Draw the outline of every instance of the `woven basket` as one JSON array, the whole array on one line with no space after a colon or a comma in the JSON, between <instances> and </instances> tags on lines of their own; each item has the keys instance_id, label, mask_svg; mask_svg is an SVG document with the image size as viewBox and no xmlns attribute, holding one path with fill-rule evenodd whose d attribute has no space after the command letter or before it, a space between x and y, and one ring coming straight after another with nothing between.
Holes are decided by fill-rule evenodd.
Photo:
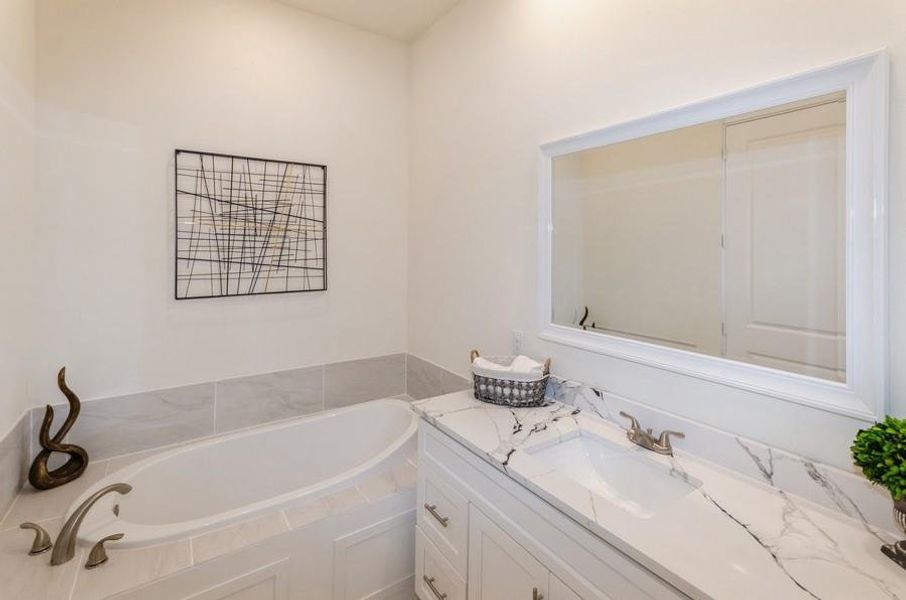
<instances>
[{"instance_id":1,"label":"woven basket","mask_svg":"<svg viewBox=\"0 0 906 600\"><path fill-rule=\"evenodd\" d=\"M543 374L540 378L533 376L522 376L518 379L508 379L493 377L478 373L473 366L473 379L474 397L479 400L498 405L517 407L532 407L544 405L546 386L549 379L550 361L549 357L544 364ZM504 365L510 364L515 357L487 357L493 362ZM472 350L470 357L470 363L474 363L479 354L478 350Z\"/></svg>"}]
</instances>

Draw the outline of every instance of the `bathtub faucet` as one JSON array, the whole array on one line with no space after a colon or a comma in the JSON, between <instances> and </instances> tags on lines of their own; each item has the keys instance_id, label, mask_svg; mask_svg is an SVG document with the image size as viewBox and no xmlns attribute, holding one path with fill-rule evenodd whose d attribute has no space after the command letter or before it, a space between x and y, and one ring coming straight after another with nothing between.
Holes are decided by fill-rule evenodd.
<instances>
[{"instance_id":1,"label":"bathtub faucet","mask_svg":"<svg viewBox=\"0 0 906 600\"><path fill-rule=\"evenodd\" d=\"M111 492L117 492L124 495L129 493L132 489L131 485L124 483L117 483L105 487L93 494L75 509L60 531L57 541L54 545L51 557L51 565L60 565L66 563L74 557L78 531L83 520L93 505L102 497Z\"/></svg>"}]
</instances>

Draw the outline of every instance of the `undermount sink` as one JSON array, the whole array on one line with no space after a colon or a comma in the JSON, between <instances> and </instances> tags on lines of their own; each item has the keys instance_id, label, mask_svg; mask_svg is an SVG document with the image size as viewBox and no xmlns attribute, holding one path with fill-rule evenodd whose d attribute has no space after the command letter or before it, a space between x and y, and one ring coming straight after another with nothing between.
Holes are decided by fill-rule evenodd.
<instances>
[{"instance_id":1,"label":"undermount sink","mask_svg":"<svg viewBox=\"0 0 906 600\"><path fill-rule=\"evenodd\" d=\"M578 435L560 442L527 451L540 461L638 518L647 519L686 496L701 485L701 481L674 471L668 466L655 461L633 448L627 448L584 431Z\"/></svg>"}]
</instances>

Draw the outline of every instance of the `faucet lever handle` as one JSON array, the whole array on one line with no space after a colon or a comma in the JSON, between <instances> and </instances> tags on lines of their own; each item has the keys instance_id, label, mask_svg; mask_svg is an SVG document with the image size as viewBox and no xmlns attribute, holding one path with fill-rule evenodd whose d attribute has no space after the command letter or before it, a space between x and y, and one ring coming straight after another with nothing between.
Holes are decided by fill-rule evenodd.
<instances>
[{"instance_id":1,"label":"faucet lever handle","mask_svg":"<svg viewBox=\"0 0 906 600\"><path fill-rule=\"evenodd\" d=\"M123 532L107 536L98 541L92 548L85 566L86 569L92 569L100 566L106 563L109 559L104 544L109 541L116 541L122 539L124 536Z\"/></svg>"},{"instance_id":2,"label":"faucet lever handle","mask_svg":"<svg viewBox=\"0 0 906 600\"><path fill-rule=\"evenodd\" d=\"M629 429L631 431L637 431L641 429L639 421L633 416L621 410L618 415L630 420L631 422Z\"/></svg>"},{"instance_id":3,"label":"faucet lever handle","mask_svg":"<svg viewBox=\"0 0 906 600\"><path fill-rule=\"evenodd\" d=\"M35 535L29 555L36 555L48 551L52 546L51 538L45 529L36 523L29 522L20 523L20 529L29 529L34 531Z\"/></svg>"},{"instance_id":4,"label":"faucet lever handle","mask_svg":"<svg viewBox=\"0 0 906 600\"><path fill-rule=\"evenodd\" d=\"M661 431L658 441L658 445L667 448L671 448L670 438L673 437L684 439L685 437L684 433L677 431L667 430Z\"/></svg>"}]
</instances>

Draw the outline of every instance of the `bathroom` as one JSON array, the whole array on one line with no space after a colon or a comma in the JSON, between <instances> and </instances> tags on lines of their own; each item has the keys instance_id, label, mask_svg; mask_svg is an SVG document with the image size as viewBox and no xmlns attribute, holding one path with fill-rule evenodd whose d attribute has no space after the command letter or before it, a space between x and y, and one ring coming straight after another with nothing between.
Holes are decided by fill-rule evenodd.
<instances>
[{"instance_id":1,"label":"bathroom","mask_svg":"<svg viewBox=\"0 0 906 600\"><path fill-rule=\"evenodd\" d=\"M0 599L613 600L644 598L906 598L906 369L906 169L906 2L881 0L0 0L0 243L5 290L0 296Z\"/></svg>"}]
</instances>

